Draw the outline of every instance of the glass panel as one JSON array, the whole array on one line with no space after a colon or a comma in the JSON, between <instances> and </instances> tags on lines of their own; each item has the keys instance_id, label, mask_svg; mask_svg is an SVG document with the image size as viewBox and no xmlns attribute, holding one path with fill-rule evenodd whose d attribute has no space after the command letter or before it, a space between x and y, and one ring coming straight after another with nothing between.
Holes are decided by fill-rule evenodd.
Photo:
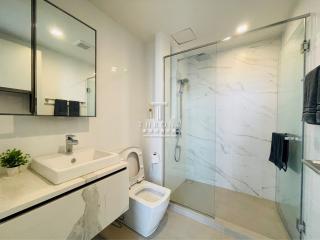
<instances>
[{"instance_id":1,"label":"glass panel","mask_svg":"<svg viewBox=\"0 0 320 240\"><path fill-rule=\"evenodd\" d=\"M282 38L282 49L280 55L281 62L280 65L280 75L278 83L278 132L285 132L302 138L302 107L303 91L304 57L300 50L301 45L304 40L305 31L304 26L304 21L300 20L287 25L286 31ZM276 199L285 224L292 238L299 239L299 234L296 228L296 219L300 217L301 173L302 145L302 141L290 141L290 147L289 162L287 172L281 171L277 171L277 184Z\"/></svg>"},{"instance_id":2,"label":"glass panel","mask_svg":"<svg viewBox=\"0 0 320 240\"><path fill-rule=\"evenodd\" d=\"M217 131L216 168L222 173L216 175L216 216L237 225L272 239L287 239L287 234L277 210L275 199L276 167L268 160L270 152L272 132L276 132L277 114L277 85L281 46L281 37L283 33L284 25L267 28L237 36L218 44L217 77L217 113L216 117Z\"/></svg>"},{"instance_id":3,"label":"glass panel","mask_svg":"<svg viewBox=\"0 0 320 240\"><path fill-rule=\"evenodd\" d=\"M71 116L95 116L95 96L96 90L95 85L96 81L95 76L95 30L91 28L47 2L42 0L37 1L37 80L36 84L37 88L37 115L44 115ZM59 105L57 100L62 100Z\"/></svg>"},{"instance_id":4,"label":"glass panel","mask_svg":"<svg viewBox=\"0 0 320 240\"><path fill-rule=\"evenodd\" d=\"M288 239L288 233L295 239L300 236L295 228L295 223L300 214L301 156L302 158L301 141L291 141L288 172L280 171L268 160L270 152L272 132L284 132L302 138L301 114L302 110L302 86L304 58L299 49L304 39L304 20L298 20L287 24L283 24L232 37L215 45L179 54L165 59L165 97L167 104L165 115L167 122L175 122L177 135L165 138L165 185L172 190L171 201L209 215L217 217L273 239Z\"/></svg>"},{"instance_id":5,"label":"glass panel","mask_svg":"<svg viewBox=\"0 0 320 240\"><path fill-rule=\"evenodd\" d=\"M1 1L0 14L0 95L0 113L15 114L30 114L30 97L32 92L31 69L31 0L11 0L9 1Z\"/></svg>"},{"instance_id":6,"label":"glass panel","mask_svg":"<svg viewBox=\"0 0 320 240\"><path fill-rule=\"evenodd\" d=\"M165 144L166 163L165 172L165 185L172 190L171 199L172 201L203 213L210 216L214 216L214 190L215 166L215 74L216 46L212 46L203 52L196 51L166 59L166 67L170 64L171 68L170 74L166 73L166 101L168 104L166 111L166 121L175 124L177 135L165 138Z\"/></svg>"}]
</instances>

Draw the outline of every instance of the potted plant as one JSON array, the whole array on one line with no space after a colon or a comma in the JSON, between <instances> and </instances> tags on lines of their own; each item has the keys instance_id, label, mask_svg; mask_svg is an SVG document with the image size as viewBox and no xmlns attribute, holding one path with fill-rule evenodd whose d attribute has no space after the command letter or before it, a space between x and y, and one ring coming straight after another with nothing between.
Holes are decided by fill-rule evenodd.
<instances>
[{"instance_id":1,"label":"potted plant","mask_svg":"<svg viewBox=\"0 0 320 240\"><path fill-rule=\"evenodd\" d=\"M26 165L30 160L30 155L28 154L23 153L22 151L14 148L15 149L9 149L1 154L0 157L0 165L5 168L8 176L12 176L16 174L23 169L23 166L27 166Z\"/></svg>"}]
</instances>

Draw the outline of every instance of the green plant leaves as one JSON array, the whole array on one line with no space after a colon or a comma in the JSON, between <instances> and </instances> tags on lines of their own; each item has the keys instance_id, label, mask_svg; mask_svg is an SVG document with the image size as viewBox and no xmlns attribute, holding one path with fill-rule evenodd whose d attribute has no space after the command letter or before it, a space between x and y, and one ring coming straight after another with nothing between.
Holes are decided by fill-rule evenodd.
<instances>
[{"instance_id":1,"label":"green plant leaves","mask_svg":"<svg viewBox=\"0 0 320 240\"><path fill-rule=\"evenodd\" d=\"M1 154L0 157L0 163L1 167L10 168L18 167L18 166L27 164L30 160L30 155L28 154L23 153L21 150L15 148L13 149L9 149Z\"/></svg>"}]
</instances>

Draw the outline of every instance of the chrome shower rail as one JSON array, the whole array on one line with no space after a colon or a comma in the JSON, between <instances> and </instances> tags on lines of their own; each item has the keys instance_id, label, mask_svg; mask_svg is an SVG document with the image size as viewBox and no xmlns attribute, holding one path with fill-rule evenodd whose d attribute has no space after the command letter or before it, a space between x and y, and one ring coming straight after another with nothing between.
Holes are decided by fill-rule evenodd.
<instances>
[{"instance_id":1,"label":"chrome shower rail","mask_svg":"<svg viewBox=\"0 0 320 240\"><path fill-rule=\"evenodd\" d=\"M244 36L247 34L272 27L273 27L293 21L301 19L306 19L306 18L311 16L311 13L307 13L309 14L306 14L291 18L278 22L268 25L251 30L248 31L242 34L235 34L229 37L233 38L236 38L240 36ZM184 50L177 52L164 56L164 59L178 55L184 53L195 50L210 46L223 42L224 39L216 41L215 41L204 44L194 47Z\"/></svg>"}]
</instances>

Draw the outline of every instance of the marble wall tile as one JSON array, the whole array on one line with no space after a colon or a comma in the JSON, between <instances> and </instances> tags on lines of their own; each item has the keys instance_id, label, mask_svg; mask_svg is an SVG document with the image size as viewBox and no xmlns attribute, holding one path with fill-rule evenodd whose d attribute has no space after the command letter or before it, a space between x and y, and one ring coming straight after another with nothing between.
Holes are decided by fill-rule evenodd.
<instances>
[{"instance_id":1,"label":"marble wall tile","mask_svg":"<svg viewBox=\"0 0 320 240\"><path fill-rule=\"evenodd\" d=\"M196 58L189 58L180 62L177 70L180 76L188 77L189 82L185 89L183 97L183 136L186 171L186 178L238 191L273 200L275 199L275 167L268 161L272 131L276 130L277 102L277 83L279 59L281 44L280 39L272 39L248 45L213 53L204 61L200 61Z\"/></svg>"}]
</instances>

